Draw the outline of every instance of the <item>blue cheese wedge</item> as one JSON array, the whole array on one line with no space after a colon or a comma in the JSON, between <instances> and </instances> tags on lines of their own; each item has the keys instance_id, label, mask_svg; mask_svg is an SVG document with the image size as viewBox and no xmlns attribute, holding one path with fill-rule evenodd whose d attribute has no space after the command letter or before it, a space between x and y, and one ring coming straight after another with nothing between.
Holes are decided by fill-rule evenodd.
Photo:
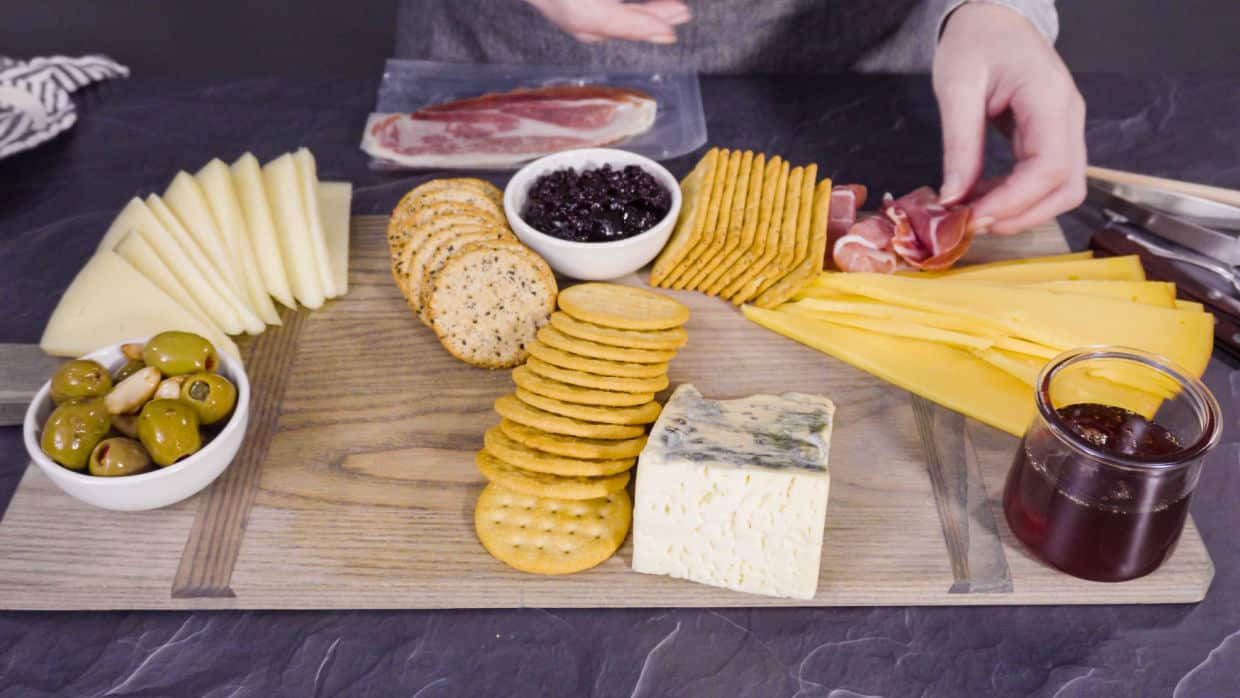
<instances>
[{"instance_id":1,"label":"blue cheese wedge","mask_svg":"<svg viewBox=\"0 0 1240 698\"><path fill-rule=\"evenodd\" d=\"M633 569L637 572L666 575L739 591L808 600L816 594L829 489L828 453L835 405L824 397L804 394L760 395L729 401L708 400L690 384L678 387L656 423L638 463L633 524Z\"/></svg>"}]
</instances>

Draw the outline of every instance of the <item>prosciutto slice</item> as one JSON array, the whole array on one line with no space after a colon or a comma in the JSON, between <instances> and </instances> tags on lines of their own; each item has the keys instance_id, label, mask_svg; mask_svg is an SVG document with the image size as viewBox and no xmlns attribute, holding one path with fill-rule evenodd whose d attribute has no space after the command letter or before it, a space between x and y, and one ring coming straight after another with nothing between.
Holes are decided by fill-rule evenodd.
<instances>
[{"instance_id":1,"label":"prosciutto slice","mask_svg":"<svg viewBox=\"0 0 1240 698\"><path fill-rule=\"evenodd\" d=\"M885 195L879 214L851 225L846 234L838 239L832 249L833 259L839 270L890 273L902 267L931 270L946 269L959 260L971 243L973 237L968 225L971 212L967 206L947 207L942 205L933 189L922 187L897 199L889 194Z\"/></svg>"},{"instance_id":2,"label":"prosciutto slice","mask_svg":"<svg viewBox=\"0 0 1240 698\"><path fill-rule=\"evenodd\" d=\"M654 124L658 104L648 94L635 90L604 86L552 86L492 94L435 105L410 113L370 114L361 148L375 158L411 168L493 168L513 166L549 153L566 149L607 145L644 132Z\"/></svg>"}]
</instances>

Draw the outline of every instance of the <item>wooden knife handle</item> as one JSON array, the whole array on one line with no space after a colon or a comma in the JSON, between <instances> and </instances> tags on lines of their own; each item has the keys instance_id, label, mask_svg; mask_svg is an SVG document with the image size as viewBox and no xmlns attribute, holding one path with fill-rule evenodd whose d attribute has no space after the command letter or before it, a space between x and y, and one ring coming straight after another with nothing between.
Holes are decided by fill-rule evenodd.
<instances>
[{"instance_id":1,"label":"wooden knife handle","mask_svg":"<svg viewBox=\"0 0 1240 698\"><path fill-rule=\"evenodd\" d=\"M1215 317L1215 342L1234 356L1240 359L1240 300L1201 283L1183 273L1171 262L1155 255L1142 246L1129 240L1122 231L1105 228L1093 234L1089 246L1102 256L1138 255L1149 279L1175 282L1179 298L1202 303Z\"/></svg>"}]
</instances>

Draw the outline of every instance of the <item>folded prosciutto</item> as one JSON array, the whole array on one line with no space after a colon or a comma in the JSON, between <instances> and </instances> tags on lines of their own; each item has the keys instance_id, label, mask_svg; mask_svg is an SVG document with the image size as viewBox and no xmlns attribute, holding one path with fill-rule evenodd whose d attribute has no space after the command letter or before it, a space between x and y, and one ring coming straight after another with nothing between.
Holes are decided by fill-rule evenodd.
<instances>
[{"instance_id":1,"label":"folded prosciutto","mask_svg":"<svg viewBox=\"0 0 1240 698\"><path fill-rule=\"evenodd\" d=\"M371 114L366 127L361 148L373 157L410 168L506 168L559 150L606 145L645 132L654 124L657 108L655 100L643 92L623 88L585 85L520 89L505 93L491 94L430 106L408 114Z\"/></svg>"},{"instance_id":2,"label":"folded prosciutto","mask_svg":"<svg viewBox=\"0 0 1240 698\"><path fill-rule=\"evenodd\" d=\"M833 239L832 258L839 270L890 273L902 268L937 270L949 268L965 253L971 243L973 234L968 225L971 213L967 206L946 207L940 203L938 196L931 187L922 187L897 199L886 194L879 214L850 225L845 234Z\"/></svg>"}]
</instances>

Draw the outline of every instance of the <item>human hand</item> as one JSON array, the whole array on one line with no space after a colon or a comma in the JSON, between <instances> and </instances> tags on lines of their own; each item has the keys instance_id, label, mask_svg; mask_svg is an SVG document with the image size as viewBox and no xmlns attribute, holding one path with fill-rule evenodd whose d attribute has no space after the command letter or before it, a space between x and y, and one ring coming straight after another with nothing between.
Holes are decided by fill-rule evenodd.
<instances>
[{"instance_id":1,"label":"human hand","mask_svg":"<svg viewBox=\"0 0 1240 698\"><path fill-rule=\"evenodd\" d=\"M674 27L689 21L692 17L689 8L679 0L650 0L638 3L626 3L619 0L526 0L550 21L581 42L592 43L613 39L620 39L670 45L676 41Z\"/></svg>"},{"instance_id":2,"label":"human hand","mask_svg":"<svg viewBox=\"0 0 1240 698\"><path fill-rule=\"evenodd\" d=\"M974 229L1003 235L1017 233L1080 204L1085 196L1086 147L1084 137L1085 105L1069 72L1051 44L1032 24L1010 8L973 2L960 7L949 18L936 51L933 68L933 84L942 119L944 155L944 181L940 193L945 204L971 200ZM978 182L983 163L986 120L994 120L1010 137L1016 163L1011 173L994 181Z\"/></svg>"}]
</instances>

